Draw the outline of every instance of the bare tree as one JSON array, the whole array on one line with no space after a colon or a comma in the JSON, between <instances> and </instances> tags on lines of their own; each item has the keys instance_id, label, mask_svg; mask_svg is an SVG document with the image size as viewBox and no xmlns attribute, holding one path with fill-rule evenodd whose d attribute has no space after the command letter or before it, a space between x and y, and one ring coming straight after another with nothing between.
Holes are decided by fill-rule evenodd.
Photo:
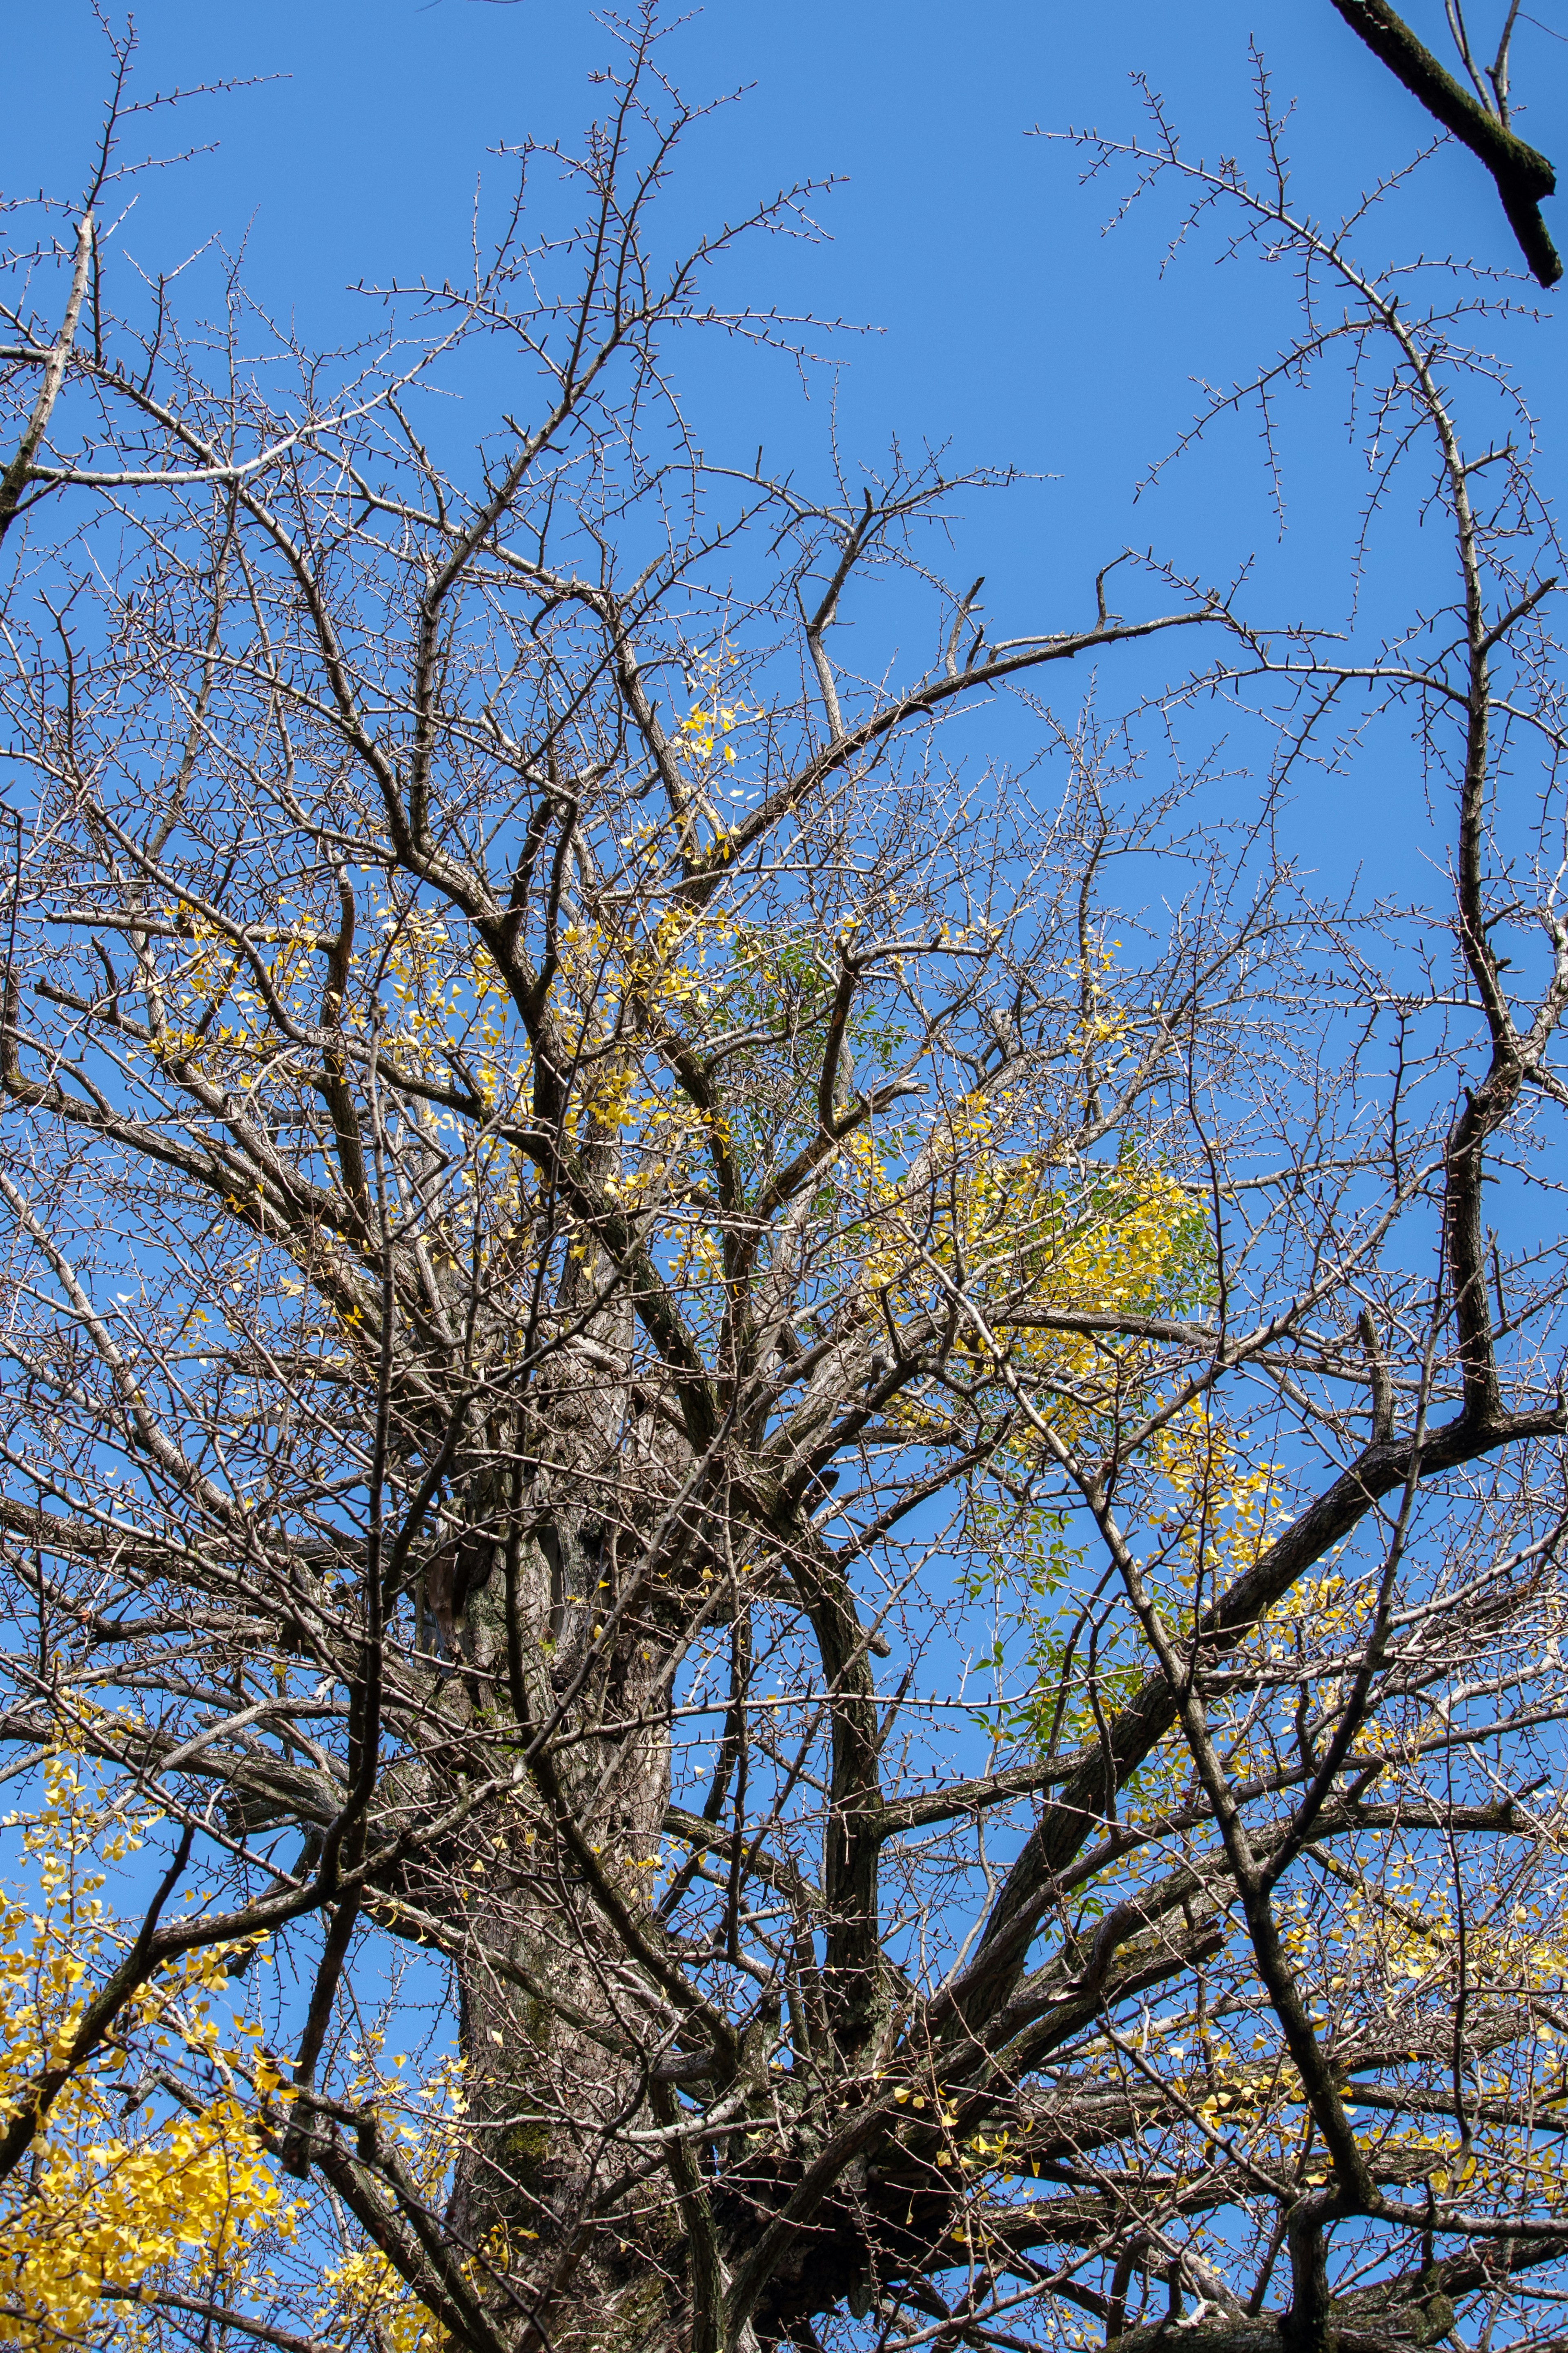
<instances>
[{"instance_id":1,"label":"bare tree","mask_svg":"<svg viewBox=\"0 0 1568 2353\"><path fill-rule=\"evenodd\" d=\"M1499 376L1469 362L1470 289L1384 287L1270 182L1189 166L1166 127L1094 163L1188 186L1198 216L1300 268L1301 337L1201 428L1345 355L1389 529L1408 474L1450 551L1445 583L1380 643L1253 625L1234 601L1153 568L1102 574L1076 614L1006 624L931 572L923 534L965 486L901 463L810 491L694 449L668 374L677 329L778 342L777 322L711 309L702 274L739 231L661 261L650 217L686 113L658 79L644 24L582 157L520 150L516 206L470 282L391 295L384 344L334 363L293 346L231 286L216 325L181 327L161 287L114 308L88 214L8 311L5 722L17 820L4 1011L5 1733L18 1780L67 1753L180 1829L174 1867L8 2100L0 2168L17 2231L66 2086L107 2068L147 2145L219 2105L298 2205L249 2260L96 2273L68 2330L19 2263L5 2276L18 2339L479 2348L874 2343L881 2353L1179 2336L1254 2349L1542 2341L1564 2291L1563 1520L1557 1031L1568 994L1560 680L1543 623L1556 561L1521 423L1468 452L1460 409L1494 420ZM1400 719L1451 846L1446 900L1314 894L1274 845L1290 781L1329 754L1396 778ZM1152 705L1165 781L1146 786L1140 733L1044 699L1088 657L1156 638L1205 649ZM1229 832L1173 749L1217 695L1275 733L1260 815ZM249 2058L148 2005L174 1966L210 1949L267 2032ZM426 390L494 346L518 403L466 470ZM582 216L570 235L522 201L561 172ZM1119 876L1190 877L1155 913Z\"/></svg>"}]
</instances>

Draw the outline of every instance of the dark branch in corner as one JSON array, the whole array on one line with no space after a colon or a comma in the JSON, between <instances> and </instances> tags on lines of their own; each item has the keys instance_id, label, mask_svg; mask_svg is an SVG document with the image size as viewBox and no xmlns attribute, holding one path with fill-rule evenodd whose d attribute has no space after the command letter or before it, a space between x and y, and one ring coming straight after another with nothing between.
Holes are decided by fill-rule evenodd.
<instances>
[{"instance_id":1,"label":"dark branch in corner","mask_svg":"<svg viewBox=\"0 0 1568 2353\"><path fill-rule=\"evenodd\" d=\"M1386 0L1331 0L1342 19L1439 123L1478 157L1491 174L1510 225L1535 279L1543 288L1554 285L1563 275L1563 264L1539 210L1540 199L1556 192L1555 171L1549 160L1513 134L1503 121L1472 97L1425 46Z\"/></svg>"}]
</instances>

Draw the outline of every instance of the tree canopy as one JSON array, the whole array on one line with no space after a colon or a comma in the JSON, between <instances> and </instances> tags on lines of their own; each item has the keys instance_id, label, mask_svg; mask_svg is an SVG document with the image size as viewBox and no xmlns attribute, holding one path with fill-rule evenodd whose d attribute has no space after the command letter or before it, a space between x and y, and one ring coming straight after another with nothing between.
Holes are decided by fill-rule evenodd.
<instances>
[{"instance_id":1,"label":"tree canopy","mask_svg":"<svg viewBox=\"0 0 1568 2353\"><path fill-rule=\"evenodd\" d=\"M1364 211L1332 227L1296 203L1261 77L1257 171L1193 161L1158 102L1139 139L1082 141L1082 163L1245 270L1294 273L1295 337L1204 402L1194 446L1257 411L1277 465L1280 406L1341 387L1368 488L1359 542L1421 531L1422 571L1399 616L1276 622L1235 582L1115 547L1060 610L1000 614L940 568L948 518L1011 484L905 456L805 480L695 443L677 388L682 334L789 350L786 322L721 302L748 238L799 221L805 190L682 250L658 207L690 111L663 78L652 12L621 32L582 152L521 146L500 230L465 278L392 290L377 343L323 355L260 314L231 270L206 314L119 269L107 206L129 117L118 93L96 182L10 262L0 685L13 826L0 1052L7 1386L0 1526L10 1889L0 1943L0 2331L14 2344L472 2351L1196 2345L1250 2353L1552 2342L1564 2284L1563 1448L1559 1028L1568 1003L1556 539L1524 397L1478 333L1515 334L1511 290L1457 269L1373 268ZM1346 768L1431 831L1422 873L1312 871L1285 844L1291 796ZM435 396L500 350L514 389L470 450Z\"/></svg>"}]
</instances>

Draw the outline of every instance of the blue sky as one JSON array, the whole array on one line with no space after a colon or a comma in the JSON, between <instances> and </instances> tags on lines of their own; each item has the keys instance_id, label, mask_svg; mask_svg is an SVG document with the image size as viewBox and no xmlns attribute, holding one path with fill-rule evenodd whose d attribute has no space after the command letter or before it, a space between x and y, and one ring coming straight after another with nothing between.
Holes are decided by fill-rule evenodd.
<instances>
[{"instance_id":1,"label":"blue sky","mask_svg":"<svg viewBox=\"0 0 1568 2353\"><path fill-rule=\"evenodd\" d=\"M1222 567L1272 532L1251 507L1255 482L1231 454L1132 510L1132 488L1191 414L1194 375L1222 377L1257 353L1258 292L1196 256L1160 277L1161 230L1153 216L1102 239L1109 191L1079 189L1073 154L1028 133L1087 124L1124 134L1140 120L1130 73L1148 75L1196 149L1234 152L1249 139L1249 40L1298 110L1290 132L1302 202L1321 215L1421 142L1425 120L1321 0L1204 0L1204 5L986 0L965 10L891 0L713 0L672 37L671 67L691 96L749 85L744 100L693 136L670 210L682 226L709 225L787 181L835 177L841 184L817 207L831 241L754 248L727 290L879 329L838 344L840 429L850 453L875 460L891 433L950 444L963 461L1011 462L1057 479L1000 546L987 519L981 552L994 584L1019 599L1021 626L1127 540L1158 540L1176 560ZM138 15L142 89L259 75L279 78L183 112L175 139L219 144L177 173L147 183L121 234L128 253L154 267L213 233L248 240L247 276L264 301L325 342L353 332L354 280L462 268L474 185L489 146L523 133L572 135L593 107L585 78L606 47L599 18L582 0L275 0L260 10L224 0L152 0ZM68 192L83 178L106 68L89 0L52 0L49 8L13 11L6 33L13 89L34 94L7 119L5 190ZM689 361L686 378L710 448L821 449L826 430L826 380L805 412L790 370L732 372L715 354ZM1456 152L1423 176L1418 242L1508 263L1512 247L1480 166ZM1518 41L1525 134L1568 154L1568 44L1526 23ZM1535 339L1536 385L1562 380L1560 323ZM1409 0L1412 18L1436 40L1440 0ZM1414 243L1408 206L1386 242Z\"/></svg>"}]
</instances>

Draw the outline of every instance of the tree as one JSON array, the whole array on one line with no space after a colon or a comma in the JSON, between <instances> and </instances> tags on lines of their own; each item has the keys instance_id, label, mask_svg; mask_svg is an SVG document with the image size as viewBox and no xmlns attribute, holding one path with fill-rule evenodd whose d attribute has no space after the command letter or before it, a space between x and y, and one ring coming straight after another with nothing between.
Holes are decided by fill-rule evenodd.
<instances>
[{"instance_id":1,"label":"tree","mask_svg":"<svg viewBox=\"0 0 1568 2353\"><path fill-rule=\"evenodd\" d=\"M802 488L697 452L668 385L677 328L777 341L776 322L710 307L702 276L739 231L661 264L651 214L687 113L659 79L645 19L582 158L521 149L517 205L473 281L405 295L380 352L331 363L265 330L233 283L213 328L113 302L90 209L60 250L62 328L10 313L6 726L19 791L3 1033L7 1269L6 1712L31 1854L55 1891L19 1963L1 2158L15 2339L479 2348L1022 2345L1079 2335L1257 2348L1426 2345L1468 2311L1533 2343L1560 2291L1563 2000L1561 1236L1551 1152L1567 980L1549 522L1514 440L1466 451L1469 288L1384 286L1270 181L1190 165L1168 129L1089 161L1170 185L1303 278L1301 339L1204 424L1347 352L1391 522L1407 470L1447 531L1454 584L1370 650L1333 631L1261 629L1237 601L1154 568L1101 576L1076 627L1008 624L934 577L921 536L963 489L932 464ZM1447 905L1319 896L1270 846L1288 786L1354 699L1411 720L1426 787L1453 827ZM1179 764L1144 790L1138 733L1042 699L1088 657L1156 638L1204 650L1142 708L1175 733L1216 696L1276 731L1262 815L1232 842ZM521 362L533 406L461 473L420 399L489 342ZM29 2255L110 2175L178 2211L136 2280L123 2235L63 2277ZM141 1915L93 1912L86 1857L174 1836ZM1203 861L1165 914L1112 897L1123 860ZM914 674L844 652L850 615L932 648ZM973 708L1010 771L968 781L940 723ZM522 201L559 170L582 213L571 234Z\"/></svg>"},{"instance_id":2,"label":"tree","mask_svg":"<svg viewBox=\"0 0 1568 2353\"><path fill-rule=\"evenodd\" d=\"M1470 33L1460 0L1445 0L1445 14L1462 81L1450 72L1387 0L1331 0L1341 17L1436 121L1482 162L1493 178L1502 207L1522 253L1538 282L1548 289L1560 280L1563 269L1540 210L1541 199L1556 192L1555 172L1548 158L1519 137L1511 123L1511 50L1521 14L1520 0L1509 0L1490 64Z\"/></svg>"}]
</instances>

